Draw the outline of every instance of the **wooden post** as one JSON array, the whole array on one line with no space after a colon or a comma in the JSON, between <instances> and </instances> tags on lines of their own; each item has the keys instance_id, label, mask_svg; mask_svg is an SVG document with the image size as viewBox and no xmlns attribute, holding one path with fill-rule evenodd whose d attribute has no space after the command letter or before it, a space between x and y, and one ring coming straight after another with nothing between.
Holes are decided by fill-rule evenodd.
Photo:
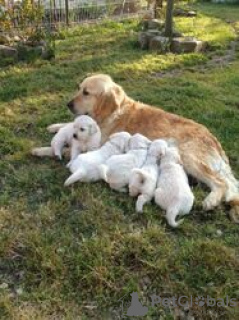
<instances>
[{"instance_id":1,"label":"wooden post","mask_svg":"<svg viewBox=\"0 0 239 320\"><path fill-rule=\"evenodd\" d=\"M69 5L68 0L65 0L65 21L67 26L69 26Z\"/></svg>"},{"instance_id":2,"label":"wooden post","mask_svg":"<svg viewBox=\"0 0 239 320\"><path fill-rule=\"evenodd\" d=\"M166 18L165 27L165 36L168 37L172 37L173 33L173 12L174 0L167 0Z\"/></svg>"}]
</instances>

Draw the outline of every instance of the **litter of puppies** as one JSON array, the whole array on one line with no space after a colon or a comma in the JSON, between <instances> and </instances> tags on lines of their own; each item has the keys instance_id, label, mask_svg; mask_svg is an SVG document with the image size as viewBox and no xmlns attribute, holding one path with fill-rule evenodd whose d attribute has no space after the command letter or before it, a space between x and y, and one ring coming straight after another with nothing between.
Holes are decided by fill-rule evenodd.
<instances>
[{"instance_id":1,"label":"litter of puppies","mask_svg":"<svg viewBox=\"0 0 239 320\"><path fill-rule=\"evenodd\" d=\"M70 146L70 161L67 166L71 172L69 178L65 181L64 186L68 186L78 181L83 182L92 182L103 180L108 183L111 188L120 192L129 192L130 196L137 197L136 206L136 212L143 212L143 206L154 198L156 203L162 209L166 211L166 217L168 224L172 227L177 227L182 223L183 219L176 221L177 217L190 213L194 201L194 197L189 185L187 176L183 168L179 152L176 146L172 145L165 140L159 139L152 141L139 133L132 135L127 132L119 132L111 135L107 141L101 146L101 132L97 123L89 116L83 115L76 118L74 122L63 124L49 125L48 130L56 133L51 142L51 147L34 148L31 152L32 155L39 156L48 156L62 158L63 147Z\"/></svg>"}]
</instances>

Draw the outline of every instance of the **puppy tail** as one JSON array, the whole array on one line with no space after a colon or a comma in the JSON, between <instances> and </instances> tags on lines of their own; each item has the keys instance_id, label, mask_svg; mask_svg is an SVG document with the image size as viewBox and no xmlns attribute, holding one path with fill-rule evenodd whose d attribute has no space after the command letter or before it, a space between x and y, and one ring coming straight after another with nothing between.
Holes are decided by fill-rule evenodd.
<instances>
[{"instance_id":1,"label":"puppy tail","mask_svg":"<svg viewBox=\"0 0 239 320\"><path fill-rule=\"evenodd\" d=\"M177 212L179 211L175 209L171 209L166 212L166 218L168 222L168 223L171 227L176 228L181 224L183 223L184 219L180 219L180 220L176 222L176 218L179 212Z\"/></svg>"},{"instance_id":2,"label":"puppy tail","mask_svg":"<svg viewBox=\"0 0 239 320\"><path fill-rule=\"evenodd\" d=\"M84 170L81 168L79 169L71 175L70 176L66 181L65 180L64 186L68 186L76 182L77 181L81 180L86 174L85 170Z\"/></svg>"},{"instance_id":3,"label":"puppy tail","mask_svg":"<svg viewBox=\"0 0 239 320\"><path fill-rule=\"evenodd\" d=\"M108 182L107 174L108 172L108 166L104 164L102 164L99 166L99 170L101 179L105 181L106 182Z\"/></svg>"}]
</instances>

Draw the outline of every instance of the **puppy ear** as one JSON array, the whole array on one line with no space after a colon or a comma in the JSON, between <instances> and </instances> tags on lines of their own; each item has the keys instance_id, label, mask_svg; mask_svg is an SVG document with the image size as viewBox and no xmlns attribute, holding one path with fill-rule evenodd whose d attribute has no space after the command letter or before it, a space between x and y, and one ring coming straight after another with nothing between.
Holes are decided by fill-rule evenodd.
<instances>
[{"instance_id":1,"label":"puppy ear","mask_svg":"<svg viewBox=\"0 0 239 320\"><path fill-rule=\"evenodd\" d=\"M89 132L90 136L95 135L93 134L97 133L97 130L95 125L91 124L90 126L89 124Z\"/></svg>"}]
</instances>

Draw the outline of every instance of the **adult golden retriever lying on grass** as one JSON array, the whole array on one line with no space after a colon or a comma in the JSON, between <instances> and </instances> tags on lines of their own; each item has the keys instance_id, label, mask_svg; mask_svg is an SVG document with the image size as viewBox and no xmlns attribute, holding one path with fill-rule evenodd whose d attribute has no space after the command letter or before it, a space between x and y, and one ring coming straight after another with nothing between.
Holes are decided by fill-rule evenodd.
<instances>
[{"instance_id":1,"label":"adult golden retriever lying on grass","mask_svg":"<svg viewBox=\"0 0 239 320\"><path fill-rule=\"evenodd\" d=\"M118 85L107 75L100 74L88 77L81 83L77 94L68 104L69 109L76 115L88 114L96 120L102 131L102 137L104 142L113 132L126 131L132 134L137 133L141 133L150 139L167 138L173 138L178 145L185 170L194 177L203 182L212 190L203 202L203 209L210 210L219 205L223 200L231 205L231 215L235 222L239 222L239 183L234 177L230 167L228 159L220 144L216 138L211 134L207 128L193 121L148 105L135 101L126 95L123 89Z\"/></svg>"}]
</instances>

